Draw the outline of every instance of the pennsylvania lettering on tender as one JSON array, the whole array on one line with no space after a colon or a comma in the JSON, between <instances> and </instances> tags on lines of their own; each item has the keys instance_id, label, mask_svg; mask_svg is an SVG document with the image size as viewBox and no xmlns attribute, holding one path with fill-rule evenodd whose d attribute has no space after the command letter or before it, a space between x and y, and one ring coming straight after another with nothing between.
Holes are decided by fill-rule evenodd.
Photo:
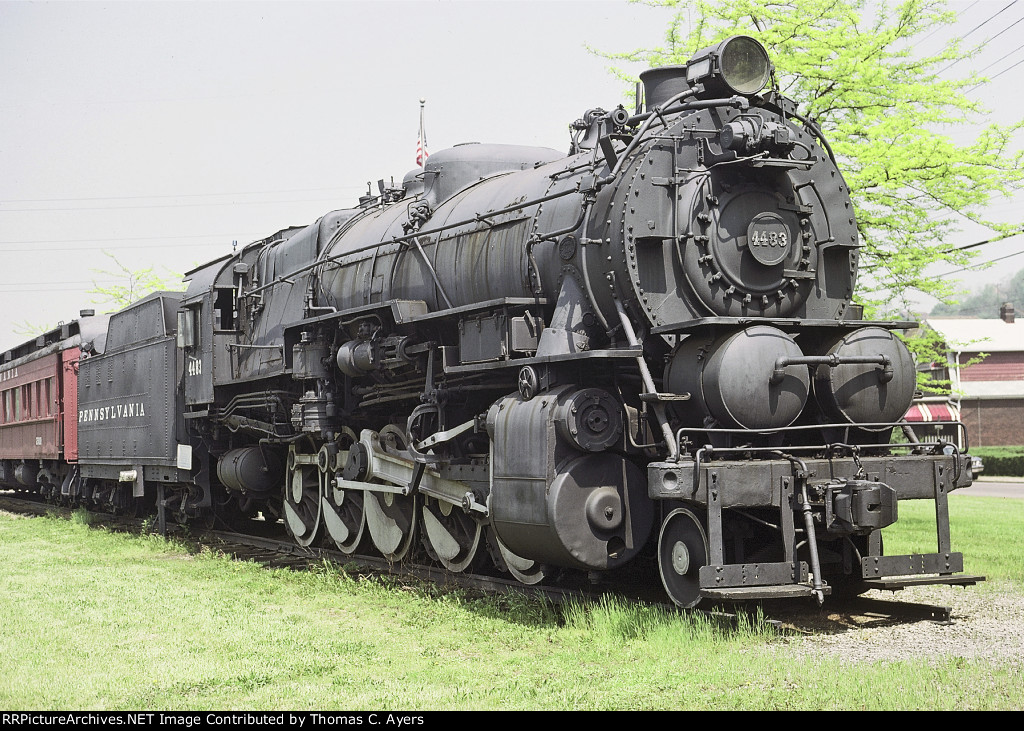
<instances>
[{"instance_id":1,"label":"pennsylvania lettering on tender","mask_svg":"<svg viewBox=\"0 0 1024 731\"><path fill-rule=\"evenodd\" d=\"M144 403L140 402L136 402L104 407L89 409L79 410L78 415L78 422L81 423L146 416Z\"/></svg>"}]
</instances>

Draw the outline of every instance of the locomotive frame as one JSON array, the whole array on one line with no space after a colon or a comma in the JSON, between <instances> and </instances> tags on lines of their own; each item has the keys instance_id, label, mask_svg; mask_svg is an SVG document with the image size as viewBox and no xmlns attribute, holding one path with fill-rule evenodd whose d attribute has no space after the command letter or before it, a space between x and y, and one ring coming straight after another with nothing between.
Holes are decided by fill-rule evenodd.
<instances>
[{"instance_id":1,"label":"locomotive frame","mask_svg":"<svg viewBox=\"0 0 1024 731\"><path fill-rule=\"evenodd\" d=\"M754 39L738 35L697 54L688 64L642 73L646 110L592 109L574 123L570 153L505 145L464 145L436 153L402 182L304 227L285 229L188 273L185 294L157 293L111 316L106 339L45 338L8 353L0 365L0 382L57 361L77 367L77 404L69 389L53 397L64 418L63 449L36 454L21 436L27 426L0 408L0 485L129 510L153 508L182 520L237 523L258 512L281 521L301 547L324 539L348 555L370 549L399 562L419 549L454 573L490 563L528 585L555 578L563 571L643 573L652 564L669 599L685 608L706 600L830 595L925 583L974 584L950 543L947 493L971 485L970 458L945 441L920 442L902 419L915 393L913 360L894 332L914 323L866 322L852 303L858 256L857 228L845 183L822 133L773 87L769 55ZM931 499L936 507L937 551L887 557L880 539L904 499ZM908 444L890 444L894 429L908 433ZM64 329L94 327L87 317Z\"/></svg>"}]
</instances>

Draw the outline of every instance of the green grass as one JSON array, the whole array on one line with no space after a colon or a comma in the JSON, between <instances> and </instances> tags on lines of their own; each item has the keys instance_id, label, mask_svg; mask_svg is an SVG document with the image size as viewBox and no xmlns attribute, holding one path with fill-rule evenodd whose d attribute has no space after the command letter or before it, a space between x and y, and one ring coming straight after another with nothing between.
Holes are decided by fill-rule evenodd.
<instances>
[{"instance_id":1,"label":"green grass","mask_svg":"<svg viewBox=\"0 0 1024 731\"><path fill-rule=\"evenodd\" d=\"M735 628L723 627L697 614L685 615L609 600L557 609L542 601L519 597L495 599L389 578L371 580L329 565L308 573L269 569L204 552L197 555L154 537L113 534L76 520L0 516L0 708L13 710L430 709L1007 709L1024 707L1024 680L1019 669L961 660L856 665L793 658L791 643L752 615ZM959 519L954 541L970 522L1019 531L1020 514L1002 506L993 519L980 518L986 498L970 498L973 513L962 519L961 498L951 504ZM972 571L1018 576L985 556L974 561L975 539L960 535ZM913 510L900 514L916 532Z\"/></svg>"},{"instance_id":2,"label":"green grass","mask_svg":"<svg viewBox=\"0 0 1024 731\"><path fill-rule=\"evenodd\" d=\"M985 575L990 582L1011 581L1024 592L1024 499L977 497L953 493L949 498L951 549L964 554L965 573ZM883 532L885 553L892 555L912 553L934 553L937 549L934 502L925 500L899 502L898 522Z\"/></svg>"}]
</instances>

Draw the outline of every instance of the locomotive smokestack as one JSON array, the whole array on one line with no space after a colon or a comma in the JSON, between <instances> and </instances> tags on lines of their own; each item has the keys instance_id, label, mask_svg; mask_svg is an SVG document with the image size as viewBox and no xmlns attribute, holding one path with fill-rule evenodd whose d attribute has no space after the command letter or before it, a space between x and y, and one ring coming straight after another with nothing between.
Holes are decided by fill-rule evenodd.
<instances>
[{"instance_id":1,"label":"locomotive smokestack","mask_svg":"<svg viewBox=\"0 0 1024 731\"><path fill-rule=\"evenodd\" d=\"M690 88L686 78L686 66L680 65L675 65L646 70L640 74L640 80L643 85L643 94L645 102L645 111L650 111L674 96Z\"/></svg>"}]
</instances>

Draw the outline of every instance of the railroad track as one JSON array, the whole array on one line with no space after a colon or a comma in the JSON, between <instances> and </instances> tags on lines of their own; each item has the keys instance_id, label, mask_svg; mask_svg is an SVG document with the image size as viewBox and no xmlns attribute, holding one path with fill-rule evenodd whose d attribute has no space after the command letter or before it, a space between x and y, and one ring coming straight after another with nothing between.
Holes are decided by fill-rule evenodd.
<instances>
[{"instance_id":1,"label":"railroad track","mask_svg":"<svg viewBox=\"0 0 1024 731\"><path fill-rule=\"evenodd\" d=\"M377 576L392 576L415 579L437 586L470 590L492 595L516 593L544 599L558 606L573 601L595 601L606 594L675 611L675 607L658 598L643 595L620 582L605 579L593 585L579 580L562 584L527 586L515 580L482 573L452 573L439 566L407 560L401 563L391 563L382 558L368 555L352 555L322 547L301 547L285 536L282 526L265 523L259 527L265 535L226 530L207 530L188 532L187 539L197 547L205 547L241 560L254 561L267 567L302 570L329 563ZM844 632L852 629L924 621L946 624L951 623L951 609L947 606L905 602L894 599L862 596L841 600L834 598L823 608L805 599L780 599L700 610L703 614L727 624L737 622L741 611L749 613L760 606L766 622L781 632ZM58 516L69 518L76 508L49 504L29 495L0 491L0 510L27 516ZM104 527L138 533L146 531L143 519L89 511L99 518ZM172 536L178 526L169 526ZM280 528L281 536L274 534L274 528Z\"/></svg>"}]
</instances>

